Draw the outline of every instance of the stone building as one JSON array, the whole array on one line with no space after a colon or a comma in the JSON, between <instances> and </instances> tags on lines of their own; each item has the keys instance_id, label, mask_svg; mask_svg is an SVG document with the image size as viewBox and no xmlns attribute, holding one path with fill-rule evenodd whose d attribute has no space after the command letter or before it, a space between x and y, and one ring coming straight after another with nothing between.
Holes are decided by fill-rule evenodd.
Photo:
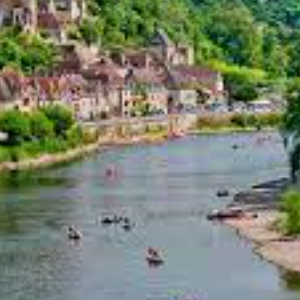
<instances>
[{"instance_id":1,"label":"stone building","mask_svg":"<svg viewBox=\"0 0 300 300\"><path fill-rule=\"evenodd\" d=\"M65 31L66 27L70 24L79 24L86 16L86 0L0 0L0 28L6 25L11 26L18 26L24 30L33 33L41 33L50 37L55 41L64 42L66 34Z\"/></svg>"},{"instance_id":2,"label":"stone building","mask_svg":"<svg viewBox=\"0 0 300 300\"><path fill-rule=\"evenodd\" d=\"M172 40L170 38L167 34L163 29L157 29L155 34L150 42L149 48L166 64L171 66L172 65L194 65L194 52L193 48L189 45L180 44L176 43Z\"/></svg>"}]
</instances>

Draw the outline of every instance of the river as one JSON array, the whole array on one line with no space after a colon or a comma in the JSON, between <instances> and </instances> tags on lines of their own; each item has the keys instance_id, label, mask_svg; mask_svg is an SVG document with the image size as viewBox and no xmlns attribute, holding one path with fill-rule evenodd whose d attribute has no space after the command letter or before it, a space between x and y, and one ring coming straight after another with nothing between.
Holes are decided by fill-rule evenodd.
<instances>
[{"instance_id":1,"label":"river","mask_svg":"<svg viewBox=\"0 0 300 300\"><path fill-rule=\"evenodd\" d=\"M251 244L239 238L231 229L206 221L205 214L215 208L224 206L231 198L218 198L215 193L220 189L229 189L231 193L249 188L254 184L288 175L287 160L280 138L275 134L268 134L269 140L258 142L263 133L189 137L183 138L160 145L138 146L110 149L96 154L89 158L53 169L30 173L18 173L1 177L0 184L0 300L206 300L300 300L300 276L283 271L264 261L252 252ZM120 214L128 216L136 224L131 231L125 231L119 226L102 226L99 217L108 214ZM145 261L146 250L150 246L161 249L166 264L157 268L150 268ZM66 228L72 224L82 231L83 239L76 244L67 239ZM114 178L105 178L105 169L112 166L118 171ZM233 144L240 145L237 150L232 149Z\"/></svg>"}]
</instances>

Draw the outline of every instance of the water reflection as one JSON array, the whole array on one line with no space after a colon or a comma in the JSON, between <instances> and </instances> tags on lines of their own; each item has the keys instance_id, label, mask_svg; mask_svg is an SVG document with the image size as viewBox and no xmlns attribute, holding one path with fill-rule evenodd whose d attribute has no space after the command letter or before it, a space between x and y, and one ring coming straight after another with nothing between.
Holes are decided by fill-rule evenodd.
<instances>
[{"instance_id":1,"label":"water reflection","mask_svg":"<svg viewBox=\"0 0 300 300\"><path fill-rule=\"evenodd\" d=\"M65 177L49 176L48 172L44 170L42 171L35 172L31 171L19 171L1 174L0 181L0 191L5 191L14 190L12 191L28 189L38 187L51 187L66 186L72 187L77 183Z\"/></svg>"}]
</instances>

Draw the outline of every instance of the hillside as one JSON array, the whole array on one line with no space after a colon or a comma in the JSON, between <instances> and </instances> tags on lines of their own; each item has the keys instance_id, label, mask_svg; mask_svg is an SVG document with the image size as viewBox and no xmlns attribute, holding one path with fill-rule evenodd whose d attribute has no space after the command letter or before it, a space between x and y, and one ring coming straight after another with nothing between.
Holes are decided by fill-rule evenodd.
<instances>
[{"instance_id":1,"label":"hillside","mask_svg":"<svg viewBox=\"0 0 300 300\"><path fill-rule=\"evenodd\" d=\"M94 18L85 23L82 29L89 33L88 38L100 42L103 47L110 48L135 47L145 45L157 26L162 27L175 41L188 42L194 46L198 62L218 61L236 65L265 70L273 76L300 76L300 30L296 28L300 21L300 2L296 0L173 0L90 0L90 8Z\"/></svg>"}]
</instances>

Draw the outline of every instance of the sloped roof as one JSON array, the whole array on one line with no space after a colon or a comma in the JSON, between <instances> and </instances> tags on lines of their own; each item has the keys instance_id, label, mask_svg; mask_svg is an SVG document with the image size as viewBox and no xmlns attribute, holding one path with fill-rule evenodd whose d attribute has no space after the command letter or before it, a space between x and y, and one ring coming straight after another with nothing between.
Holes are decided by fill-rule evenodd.
<instances>
[{"instance_id":1,"label":"sloped roof","mask_svg":"<svg viewBox=\"0 0 300 300\"><path fill-rule=\"evenodd\" d=\"M124 79L120 74L118 71L118 67L108 58L107 57L103 57L98 61L92 64L86 69L82 71L82 75L88 80L99 80L103 85L110 86L123 86L124 84Z\"/></svg>"},{"instance_id":2,"label":"sloped roof","mask_svg":"<svg viewBox=\"0 0 300 300\"><path fill-rule=\"evenodd\" d=\"M144 84L162 84L164 83L163 80L153 69L149 68L149 69L130 69L126 77L126 81L130 83L130 82L134 82Z\"/></svg>"},{"instance_id":3,"label":"sloped roof","mask_svg":"<svg viewBox=\"0 0 300 300\"><path fill-rule=\"evenodd\" d=\"M168 35L164 29L160 28L158 28L155 33L151 41L150 40L150 44L155 46L159 45L170 46L174 46L174 44L173 42Z\"/></svg>"},{"instance_id":4,"label":"sloped roof","mask_svg":"<svg viewBox=\"0 0 300 300\"><path fill-rule=\"evenodd\" d=\"M169 69L169 80L177 87L184 87L197 88L207 90L211 92L216 92L215 89L218 82L220 78L220 74L218 72L211 69L207 67L201 66L193 66L181 65L179 66L174 66Z\"/></svg>"}]
</instances>

